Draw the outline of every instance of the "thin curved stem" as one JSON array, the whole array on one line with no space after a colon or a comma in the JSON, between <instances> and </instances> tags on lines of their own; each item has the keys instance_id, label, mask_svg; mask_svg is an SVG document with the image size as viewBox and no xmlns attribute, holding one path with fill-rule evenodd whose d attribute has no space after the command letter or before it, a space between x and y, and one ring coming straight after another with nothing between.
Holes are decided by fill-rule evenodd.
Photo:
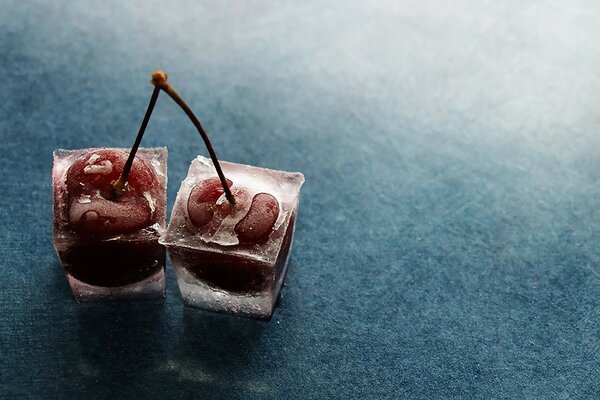
<instances>
[{"instance_id":1,"label":"thin curved stem","mask_svg":"<svg viewBox=\"0 0 600 400\"><path fill-rule=\"evenodd\" d=\"M225 195L230 204L235 204L235 200L230 190L222 170L215 152L208 136L201 123L190 108L175 90L167 81L167 75L162 71L156 71L152 76L151 82L155 85L155 89L160 88L172 98L178 106L179 105L190 119L198 131L206 146L211 159L216 170L225 193Z\"/></svg>"},{"instance_id":2,"label":"thin curved stem","mask_svg":"<svg viewBox=\"0 0 600 400\"><path fill-rule=\"evenodd\" d=\"M129 174L137 151L141 142L143 136L160 93L160 87L155 87L152 93L146 112L131 150L128 158L123 168L123 170L118 180L113 184L112 197L115 199L119 198L122 194L126 182Z\"/></svg>"}]
</instances>

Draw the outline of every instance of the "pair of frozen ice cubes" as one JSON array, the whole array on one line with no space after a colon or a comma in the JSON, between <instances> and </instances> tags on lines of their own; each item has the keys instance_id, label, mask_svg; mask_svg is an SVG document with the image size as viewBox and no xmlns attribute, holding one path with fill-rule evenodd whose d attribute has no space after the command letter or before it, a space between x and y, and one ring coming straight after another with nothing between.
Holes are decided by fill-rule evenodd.
<instances>
[{"instance_id":1,"label":"pair of frozen ice cubes","mask_svg":"<svg viewBox=\"0 0 600 400\"><path fill-rule=\"evenodd\" d=\"M106 184L119 176L128 149L88 149L55 151L53 169L53 238L55 247L76 300L81 301L153 298L164 298L166 248L169 253L185 305L209 310L260 319L270 319L285 278L292 245L300 191L304 178L302 174L279 171L226 162L220 163L236 200L235 206L230 205L225 198L211 160L200 156L193 160L177 195L169 223L166 228L167 148L143 148L138 151L124 194L117 202L107 199ZM262 204L258 200L266 198L269 202Z\"/></svg>"}]
</instances>

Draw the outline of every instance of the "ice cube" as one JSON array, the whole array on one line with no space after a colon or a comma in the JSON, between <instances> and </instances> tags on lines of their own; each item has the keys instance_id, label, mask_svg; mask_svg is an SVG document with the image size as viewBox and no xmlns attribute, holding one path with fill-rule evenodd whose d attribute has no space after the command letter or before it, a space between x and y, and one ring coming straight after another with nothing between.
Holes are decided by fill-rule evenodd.
<instances>
[{"instance_id":1,"label":"ice cube","mask_svg":"<svg viewBox=\"0 0 600 400\"><path fill-rule=\"evenodd\" d=\"M157 241L166 224L166 148L139 149L128 183L127 192L117 201L107 198L105 184L119 175L129 150L122 149L92 148L76 150L58 150L54 151L53 178L53 242L76 300L80 301L139 298L162 298L165 294L165 248ZM72 173L71 168L82 168L81 174ZM67 182L74 177L82 182ZM139 168L144 170L136 176ZM106 159L112 157L113 161Z\"/></svg>"},{"instance_id":2,"label":"ice cube","mask_svg":"<svg viewBox=\"0 0 600 400\"><path fill-rule=\"evenodd\" d=\"M302 174L278 171L221 161L221 166L228 181L232 182L231 189L236 201L235 205L229 204L223 194L219 195L214 189L215 169L210 159L199 156L192 161L186 178L182 183L175 202L167 232L160 240L168 249L184 301L189 306L260 319L270 319L286 273L298 209L300 188L305 180ZM210 195L196 195L197 187L206 187Z\"/></svg>"}]
</instances>

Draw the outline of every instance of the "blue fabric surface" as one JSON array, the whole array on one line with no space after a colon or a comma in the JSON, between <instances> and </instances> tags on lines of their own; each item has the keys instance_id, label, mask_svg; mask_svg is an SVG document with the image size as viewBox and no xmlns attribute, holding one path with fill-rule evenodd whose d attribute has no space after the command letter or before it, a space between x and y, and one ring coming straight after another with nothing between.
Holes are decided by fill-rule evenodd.
<instances>
[{"instance_id":1,"label":"blue fabric surface","mask_svg":"<svg viewBox=\"0 0 600 400\"><path fill-rule=\"evenodd\" d=\"M2 138L0 216L0 398L237 398L596 399L600 392L600 229L600 113L600 8L595 1L551 2L402 1L288 2L26 2L0 1L0 134ZM206 126L221 159L306 174L291 264L281 306L269 324L184 309L169 265L166 301L75 305L51 243L51 156L53 149L131 145L150 95L149 73L161 67ZM169 146L169 206L192 158L207 152L187 118L166 96L161 96L142 146Z\"/></svg>"}]
</instances>

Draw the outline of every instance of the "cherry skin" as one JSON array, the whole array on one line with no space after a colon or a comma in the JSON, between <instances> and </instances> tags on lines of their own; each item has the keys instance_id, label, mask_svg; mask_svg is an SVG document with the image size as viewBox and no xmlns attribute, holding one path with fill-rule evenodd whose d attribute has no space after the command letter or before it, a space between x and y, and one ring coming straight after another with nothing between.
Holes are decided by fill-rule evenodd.
<instances>
[{"instance_id":1,"label":"cherry skin","mask_svg":"<svg viewBox=\"0 0 600 400\"><path fill-rule=\"evenodd\" d=\"M254 243L267 239L279 215L279 203L273 195L266 193L258 193L251 199L247 190L243 187L237 187L228 179L227 184L232 190L236 202L234 206L225 201L217 201L223 197L224 191L218 178L210 178L200 182L193 187L188 198L188 215L191 222L196 228L206 228L216 230L226 217L240 218L233 228L233 232L241 242Z\"/></svg>"},{"instance_id":2,"label":"cherry skin","mask_svg":"<svg viewBox=\"0 0 600 400\"><path fill-rule=\"evenodd\" d=\"M78 158L68 170L66 181L69 209L69 221L72 228L76 232L94 235L110 235L133 232L147 226L151 225L154 205L150 205L151 198L156 198L154 184L156 178L154 173L140 157L135 157L127 182L121 197L115 199L111 198L112 185L119 177L129 154L125 151L103 149L87 153Z\"/></svg>"},{"instance_id":3,"label":"cherry skin","mask_svg":"<svg viewBox=\"0 0 600 400\"><path fill-rule=\"evenodd\" d=\"M260 193L254 196L249 210L245 217L236 225L235 230L241 241L250 242L255 242L264 238L269 234L275 223L279 214L279 203L273 195L266 193Z\"/></svg>"}]
</instances>

